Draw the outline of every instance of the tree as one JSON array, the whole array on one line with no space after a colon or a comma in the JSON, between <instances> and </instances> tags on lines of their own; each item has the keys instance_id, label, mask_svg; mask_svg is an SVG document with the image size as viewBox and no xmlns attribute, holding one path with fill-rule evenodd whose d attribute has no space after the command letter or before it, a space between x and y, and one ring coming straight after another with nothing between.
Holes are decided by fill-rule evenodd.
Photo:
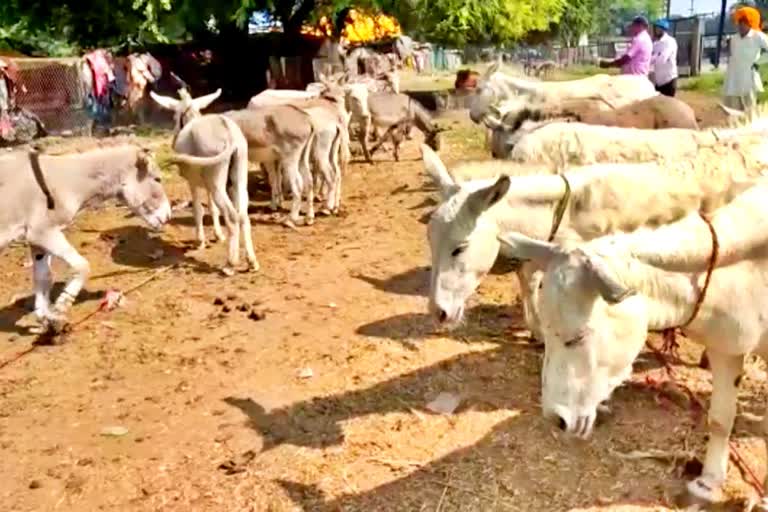
<instances>
[{"instance_id":1,"label":"tree","mask_svg":"<svg viewBox=\"0 0 768 512\"><path fill-rule=\"evenodd\" d=\"M661 17L665 7L665 0L568 0L558 23L554 25L553 30L565 45L574 45L582 34L593 35L610 35L614 30L626 26L636 15L643 15L652 20Z\"/></svg>"},{"instance_id":2,"label":"tree","mask_svg":"<svg viewBox=\"0 0 768 512\"><path fill-rule=\"evenodd\" d=\"M521 39L530 31L547 29L552 20L559 20L567 0L416 0L414 10L419 23L418 33L427 40L450 46L459 47L469 44L503 44Z\"/></svg>"}]
</instances>

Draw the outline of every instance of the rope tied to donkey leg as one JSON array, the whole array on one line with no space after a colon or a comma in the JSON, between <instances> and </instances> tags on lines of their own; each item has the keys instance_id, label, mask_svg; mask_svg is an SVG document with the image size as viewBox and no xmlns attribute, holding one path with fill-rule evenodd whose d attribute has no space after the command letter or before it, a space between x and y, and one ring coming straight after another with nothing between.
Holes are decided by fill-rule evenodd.
<instances>
[{"instance_id":1,"label":"rope tied to donkey leg","mask_svg":"<svg viewBox=\"0 0 768 512\"><path fill-rule=\"evenodd\" d=\"M663 350L670 352L675 352L678 346L676 338L677 331L684 329L689 326L697 317L704 301L710 284L713 272L717 264L720 250L719 241L716 231L711 222L703 213L699 212L699 216L706 224L710 232L712 246L704 283L694 305L693 311L688 320L680 326L664 329L662 335L664 341Z\"/></svg>"}]
</instances>

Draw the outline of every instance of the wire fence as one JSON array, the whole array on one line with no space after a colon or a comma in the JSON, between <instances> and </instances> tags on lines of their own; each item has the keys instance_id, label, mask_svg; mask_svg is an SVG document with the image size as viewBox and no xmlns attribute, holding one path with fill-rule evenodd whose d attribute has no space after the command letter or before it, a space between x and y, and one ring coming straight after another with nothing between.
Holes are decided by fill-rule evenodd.
<instances>
[{"instance_id":1,"label":"wire fence","mask_svg":"<svg viewBox=\"0 0 768 512\"><path fill-rule=\"evenodd\" d=\"M39 59L24 58L13 60L19 66L19 89L16 99L17 106L31 111L41 119L51 134L73 133L90 133L92 123L87 113L85 101L86 95L82 78L82 60L77 58L57 59Z\"/></svg>"}]
</instances>

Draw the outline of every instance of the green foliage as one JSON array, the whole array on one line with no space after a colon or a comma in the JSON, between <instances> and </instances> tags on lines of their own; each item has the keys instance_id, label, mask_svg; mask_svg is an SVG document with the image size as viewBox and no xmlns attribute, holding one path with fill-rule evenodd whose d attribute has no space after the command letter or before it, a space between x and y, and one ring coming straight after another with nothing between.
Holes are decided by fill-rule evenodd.
<instances>
[{"instance_id":1,"label":"green foliage","mask_svg":"<svg viewBox=\"0 0 768 512\"><path fill-rule=\"evenodd\" d=\"M627 25L636 15L643 15L652 20L663 16L665 9L665 0L567 0L562 16L555 30L560 38L564 43L574 45L582 34L595 35L607 35L613 33L615 29Z\"/></svg>"},{"instance_id":2,"label":"green foliage","mask_svg":"<svg viewBox=\"0 0 768 512\"><path fill-rule=\"evenodd\" d=\"M281 21L286 32L297 33L305 21L316 19L321 15L342 16L348 8L382 10L397 17L407 32L443 45L461 47L467 44L505 44L519 40L532 31L546 32L556 25L559 36L567 42L575 42L581 33L598 33L638 13L644 13L652 17L661 12L665 0L321 0L0 0L0 47L14 48L25 53L59 55L93 47L139 46L147 43L179 41L213 31L243 31L253 11L267 9Z\"/></svg>"},{"instance_id":3,"label":"green foliage","mask_svg":"<svg viewBox=\"0 0 768 512\"><path fill-rule=\"evenodd\" d=\"M475 43L490 43L503 44L521 39L530 31L547 30L551 22L559 20L567 0L419 0L414 4L419 22L418 33L431 41L457 47Z\"/></svg>"}]
</instances>

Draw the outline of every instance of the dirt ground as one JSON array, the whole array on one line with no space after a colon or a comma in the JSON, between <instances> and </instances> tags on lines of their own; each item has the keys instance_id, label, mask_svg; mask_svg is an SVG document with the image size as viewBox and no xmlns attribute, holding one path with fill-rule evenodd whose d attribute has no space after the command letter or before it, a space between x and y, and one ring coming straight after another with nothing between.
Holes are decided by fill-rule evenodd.
<instances>
[{"instance_id":1,"label":"dirt ground","mask_svg":"<svg viewBox=\"0 0 768 512\"><path fill-rule=\"evenodd\" d=\"M453 333L437 333L425 313L429 263L424 226L437 198L424 177L415 140L397 164L381 153L377 165L354 163L345 182L344 215L293 231L275 224L264 210L267 198L262 186L253 201L253 231L263 271L224 278L217 270L226 257L222 243L201 251L188 249L193 236L191 210L182 208L162 235L151 234L124 210L112 207L83 214L70 232L71 239L92 264L94 275L71 315L75 323L95 311L106 289L133 290L121 308L89 317L58 345L30 348L35 337L28 332L31 279L25 250L16 246L1 254L0 367L0 511L39 511L462 511L669 510L693 465L685 459L703 455L706 416L693 399L682 394L651 355L641 357L634 380L616 392L612 411L588 443L565 439L539 413L541 348L511 336L522 324L514 277L500 264L474 297L466 326ZM452 115L443 155L445 161L484 157L480 132ZM689 386L705 404L710 394L710 374L693 366L701 350L683 341L682 362L674 365L675 378ZM735 444L761 479L764 472L763 443L754 424L743 414L737 421ZM763 367L751 363L741 390L741 410L761 414L765 393ZM753 492L731 463L724 510L739 510L739 501ZM443 391L461 396L461 404L453 415L430 414L425 405ZM708 125L718 120L711 99L686 95ZM662 450L676 458L663 460L626 458L634 450ZM167 188L173 199L186 199L187 190L177 177L171 177Z\"/></svg>"}]
</instances>

